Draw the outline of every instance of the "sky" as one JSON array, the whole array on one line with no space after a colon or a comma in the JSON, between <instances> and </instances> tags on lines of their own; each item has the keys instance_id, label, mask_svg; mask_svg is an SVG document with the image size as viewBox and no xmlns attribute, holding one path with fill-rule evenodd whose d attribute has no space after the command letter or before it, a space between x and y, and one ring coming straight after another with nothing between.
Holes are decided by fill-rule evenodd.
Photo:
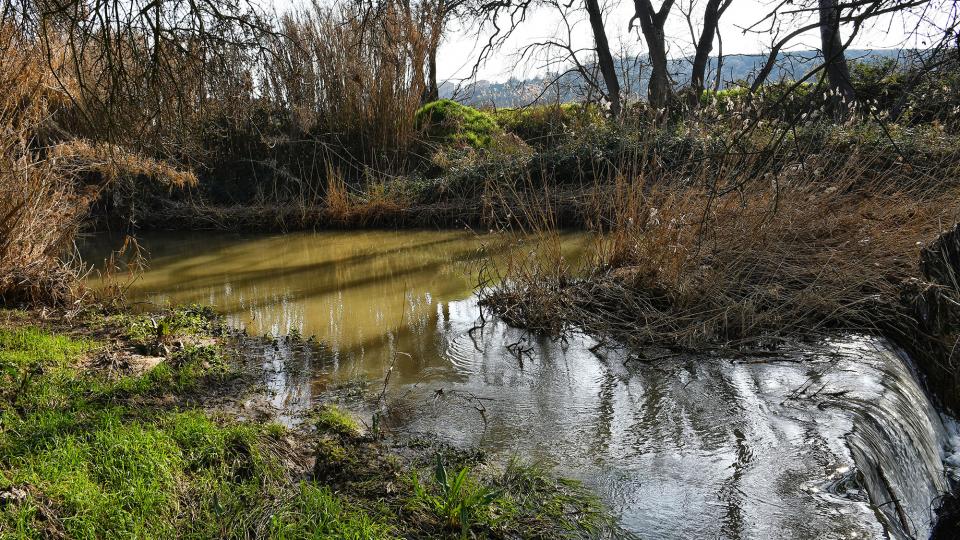
<instances>
[{"instance_id":1,"label":"sky","mask_svg":"<svg viewBox=\"0 0 960 540\"><path fill-rule=\"evenodd\" d=\"M562 17L556 8L540 8L529 13L526 21L519 25L512 38L477 70L476 79L503 81L513 77L521 79L543 74L551 68L556 72L556 54L543 51L520 59L516 53L524 47L547 38L568 35ZM900 14L879 19L861 31L851 45L854 49L925 48L924 37L936 31L958 6L957 0L931 0L923 12ZM744 32L769 12L778 0L734 0L719 22L724 54L754 54L768 51L771 40L768 26L761 32ZM476 23L454 21L445 36L438 54L438 79L458 82L470 76L480 50L488 34L479 34ZM644 54L645 48L636 28L631 32L626 28L634 10L632 0L607 0L602 4L605 14L608 39L615 55L620 51L630 54ZM680 8L692 12L695 32L699 33L699 15L706 0L676 0L666 27L670 56L675 58L692 55L690 30ZM558 0L562 4L569 1L570 40L577 49L583 49L580 57L587 59L593 43L589 25L583 14L583 0ZM806 50L819 48L819 33L812 31L793 40L785 50ZM273 0L273 8L279 13L304 4L306 0ZM919 24L923 29L918 36L909 31ZM842 37L846 39L848 29L841 29ZM654 7L658 7L663 0L653 0ZM712 54L717 54L716 42Z\"/></svg>"},{"instance_id":2,"label":"sky","mask_svg":"<svg viewBox=\"0 0 960 540\"><path fill-rule=\"evenodd\" d=\"M524 78L544 73L557 53L547 53L519 58L515 51L548 37L567 35L567 31L557 10L542 8L528 17L505 46L478 70L477 78L500 82L511 77ZM935 2L925 12L906 14L879 19L859 33L850 46L855 49L924 48L924 39L949 17L949 9L956 9L955 3L948 0L941 2ZM765 0L734 0L719 22L724 54L752 54L769 51L771 39L769 31L760 33L743 31L764 17L775 4ZM438 57L438 74L440 79L459 80L469 75L485 38L478 45L477 28L456 23L443 42ZM612 49L624 50L634 54L645 52L645 47L636 29L628 33L627 25L633 13L633 1L608 2L605 7L607 33ZM687 23L679 8L689 11L690 0L677 0L667 24L667 31L671 58L692 55L692 41ZM578 48L590 49L593 42L588 21L582 15L582 1L575 0L576 4L571 17L573 41ZM787 50L819 49L819 32L813 31L793 39ZM693 0L693 27L699 35L698 14L706 0ZM918 36L910 32L921 20L924 31ZM589 51L584 50L583 57L589 57ZM713 56L718 52L715 42ZM842 29L843 39L848 38ZM654 7L661 3L654 0Z\"/></svg>"}]
</instances>

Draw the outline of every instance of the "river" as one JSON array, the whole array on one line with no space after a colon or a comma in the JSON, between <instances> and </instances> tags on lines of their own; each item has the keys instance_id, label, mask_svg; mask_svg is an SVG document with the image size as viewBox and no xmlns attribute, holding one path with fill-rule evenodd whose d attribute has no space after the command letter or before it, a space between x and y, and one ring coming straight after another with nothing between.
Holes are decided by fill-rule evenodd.
<instances>
[{"instance_id":1,"label":"river","mask_svg":"<svg viewBox=\"0 0 960 540\"><path fill-rule=\"evenodd\" d=\"M624 350L595 349L596 342L584 335L560 342L529 336L492 318L481 329L474 291L483 255L532 250L532 245L510 238L451 231L363 231L247 236L212 233L146 234L139 241L149 253L149 267L129 286L127 299L154 304L197 302L216 306L233 326L254 334L315 336L317 344L279 340L261 350L269 393L279 418L290 423L321 399L347 400L352 388L381 385L390 365L386 427L401 436L429 434L452 444L480 448L498 459L516 458L548 463L560 474L581 479L605 500L624 528L643 538L927 538L936 497L947 489L956 440L952 421L935 411L908 364L887 342L867 336L841 336L776 356L708 354L669 356L647 363L629 359ZM562 247L573 262L583 257L590 241L586 234L563 235ZM96 236L82 250L94 263L119 242Z\"/></svg>"}]
</instances>

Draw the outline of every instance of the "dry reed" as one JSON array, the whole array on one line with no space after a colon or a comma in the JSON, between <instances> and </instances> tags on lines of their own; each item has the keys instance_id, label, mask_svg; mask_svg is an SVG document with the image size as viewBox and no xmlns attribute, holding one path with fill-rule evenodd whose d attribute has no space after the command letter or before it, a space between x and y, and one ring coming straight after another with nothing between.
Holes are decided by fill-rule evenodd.
<instances>
[{"instance_id":1,"label":"dry reed","mask_svg":"<svg viewBox=\"0 0 960 540\"><path fill-rule=\"evenodd\" d=\"M183 186L195 182L193 175L161 162L134 154L117 146L71 138L56 121L75 102L64 95L69 84L49 65L47 51L42 44L25 40L11 27L0 30L4 53L0 58L0 214L0 299L4 304L37 303L60 305L75 303L84 294L78 279L80 268L70 262L74 239L91 206L100 196L104 188L123 179L151 178L172 186Z\"/></svg>"},{"instance_id":2,"label":"dry reed","mask_svg":"<svg viewBox=\"0 0 960 540\"><path fill-rule=\"evenodd\" d=\"M654 344L685 347L726 346L799 338L832 328L867 331L887 326L886 318L900 316L891 306L897 302L901 282L917 274L918 248L960 220L960 177L935 178L904 170L899 163L879 169L877 163L889 156L878 156L855 149L841 154L824 149L808 153L805 161L775 173L765 172L757 154L723 155L718 163L668 170L640 160L645 166L621 165L615 177L597 184L581 210L602 234L597 236L592 259L584 268L569 268L557 247L556 229L542 201L553 198L539 187L508 191L498 188L494 195L510 213L523 215L553 256L512 260L497 269L502 284L485 294L482 302L513 324L556 335L577 329L635 346Z\"/></svg>"}]
</instances>

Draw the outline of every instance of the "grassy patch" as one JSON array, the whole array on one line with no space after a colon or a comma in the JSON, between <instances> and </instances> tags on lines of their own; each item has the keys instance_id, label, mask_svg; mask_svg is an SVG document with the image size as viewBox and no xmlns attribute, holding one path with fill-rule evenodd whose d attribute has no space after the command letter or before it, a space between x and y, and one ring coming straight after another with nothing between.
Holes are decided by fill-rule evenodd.
<instances>
[{"instance_id":1,"label":"grassy patch","mask_svg":"<svg viewBox=\"0 0 960 540\"><path fill-rule=\"evenodd\" d=\"M116 314L106 318L105 324L121 326L126 338L148 352L153 352L161 346L170 343L179 338L219 335L223 333L223 322L216 312L207 306L192 305L175 308L159 313L133 315L125 313Z\"/></svg>"},{"instance_id":2,"label":"grassy patch","mask_svg":"<svg viewBox=\"0 0 960 540\"><path fill-rule=\"evenodd\" d=\"M360 435L360 427L356 420L335 405L331 404L326 404L315 414L317 428L323 432L327 432L346 437L354 437Z\"/></svg>"},{"instance_id":3,"label":"grassy patch","mask_svg":"<svg viewBox=\"0 0 960 540\"><path fill-rule=\"evenodd\" d=\"M589 534L590 503L565 495L567 488L546 478L536 486L479 466L474 455L422 446L408 446L406 458L392 453L382 444L363 436L355 419L331 404L320 408L315 417L316 432L293 430L271 423L240 422L223 412L209 412L186 406L196 389L218 385L230 367L218 345L187 346L145 373L117 378L100 372L86 358L116 352L85 338L75 338L36 328L0 328L0 361L4 367L0 415L0 536L16 538L274 538L278 539L333 538L348 539L421 538L581 537ZM177 327L208 338L199 319L174 317ZM145 317L123 319L130 342L136 340Z\"/></svg>"},{"instance_id":4,"label":"grassy patch","mask_svg":"<svg viewBox=\"0 0 960 540\"><path fill-rule=\"evenodd\" d=\"M442 521L449 531L458 531L460 538L467 538L475 524L495 525L496 521L491 508L501 495L499 491L480 484L470 473L470 467L464 466L457 471L448 471L438 454L432 485L421 483L415 471L413 478L414 495L410 504L415 508L431 512Z\"/></svg>"},{"instance_id":5,"label":"grassy patch","mask_svg":"<svg viewBox=\"0 0 960 540\"><path fill-rule=\"evenodd\" d=\"M369 515L348 506L327 487L305 482L300 484L295 496L278 512L272 516L270 529L271 537L279 539L312 538L334 538L348 540L357 540L393 537L392 528L385 524L374 521Z\"/></svg>"},{"instance_id":6,"label":"grassy patch","mask_svg":"<svg viewBox=\"0 0 960 540\"><path fill-rule=\"evenodd\" d=\"M61 364L69 361L89 351L96 345L93 341L85 339L76 339L62 335L54 335L32 327L10 329L0 328L0 363L21 365L39 362L45 364L50 363Z\"/></svg>"},{"instance_id":7,"label":"grassy patch","mask_svg":"<svg viewBox=\"0 0 960 540\"><path fill-rule=\"evenodd\" d=\"M500 505L506 519L515 522L533 537L543 538L556 537L579 537L600 535L614 526L610 517L604 511L600 499L577 481L557 477L541 466L534 464L525 464L517 460L512 460L495 483L503 492Z\"/></svg>"},{"instance_id":8,"label":"grassy patch","mask_svg":"<svg viewBox=\"0 0 960 540\"><path fill-rule=\"evenodd\" d=\"M217 347L188 347L145 374L111 381L79 368L78 361L97 346L91 341L58 335L35 328L0 329L0 360L6 368L3 388L5 401L0 411L0 492L7 494L8 503L0 507L0 529L26 539L52 534L75 538L153 538L162 537L195 538L261 536L261 532L276 538L298 538L331 535L346 538L382 537L387 527L372 522L363 512L317 486L296 486L280 455L278 438L286 433L275 425L218 420L199 410L176 411L173 407L139 406L125 400L140 393L179 392L189 390L211 371L211 364L220 361ZM22 366L37 366L30 384L23 384Z\"/></svg>"}]
</instances>

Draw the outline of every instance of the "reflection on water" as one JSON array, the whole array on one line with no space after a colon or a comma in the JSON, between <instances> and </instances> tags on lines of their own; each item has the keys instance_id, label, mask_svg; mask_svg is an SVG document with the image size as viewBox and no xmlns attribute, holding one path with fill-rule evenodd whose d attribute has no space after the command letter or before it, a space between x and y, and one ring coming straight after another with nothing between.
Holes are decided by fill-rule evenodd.
<instances>
[{"instance_id":1,"label":"reflection on water","mask_svg":"<svg viewBox=\"0 0 960 540\"><path fill-rule=\"evenodd\" d=\"M947 438L942 423L904 363L882 341L850 338L795 352L788 358L758 361L705 356L672 358L651 364L628 362L618 351L589 351L594 342L584 337L561 343L530 337L495 320L473 332L479 316L472 292L481 239L457 232L349 232L246 238L219 235L149 236L142 241L152 254L151 267L130 291L134 298L159 302L201 302L216 305L234 325L255 333L316 335L322 346L292 345L284 340L265 347L262 357L276 407L289 417L308 407L317 394L357 377L381 380L393 357L397 362L390 386L391 414L386 424L401 433L435 433L451 443L480 446L495 455L544 459L593 486L616 511L625 527L647 538L841 538L926 537L933 498L946 487L941 456ZM586 241L581 235L565 238L566 251L576 258ZM503 239L487 239L494 252L510 248ZM518 357L509 351L516 343L529 352Z\"/></svg>"}]
</instances>

